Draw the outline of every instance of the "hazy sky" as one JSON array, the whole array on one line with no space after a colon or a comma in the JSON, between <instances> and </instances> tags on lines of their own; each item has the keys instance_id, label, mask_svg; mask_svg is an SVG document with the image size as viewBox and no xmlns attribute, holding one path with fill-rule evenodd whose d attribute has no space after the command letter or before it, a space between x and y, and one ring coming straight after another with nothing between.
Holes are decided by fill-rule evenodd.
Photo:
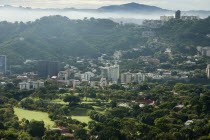
<instances>
[{"instance_id":1,"label":"hazy sky","mask_svg":"<svg viewBox=\"0 0 210 140\"><path fill-rule=\"evenodd\" d=\"M152 5L167 9L171 9L176 10L176 9L185 10L210 10L210 0L0 0L0 5L5 5L22 6L27 7L46 8L68 8L72 7L79 8L96 8L107 5L120 4L122 4L132 2L136 2L136 3Z\"/></svg>"}]
</instances>

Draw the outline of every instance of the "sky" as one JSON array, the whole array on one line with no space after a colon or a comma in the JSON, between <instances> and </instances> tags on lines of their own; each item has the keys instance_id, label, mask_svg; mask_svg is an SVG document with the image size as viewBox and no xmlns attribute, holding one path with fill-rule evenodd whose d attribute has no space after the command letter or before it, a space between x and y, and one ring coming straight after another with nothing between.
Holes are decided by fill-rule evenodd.
<instances>
[{"instance_id":1,"label":"sky","mask_svg":"<svg viewBox=\"0 0 210 140\"><path fill-rule=\"evenodd\" d=\"M8 5L19 6L37 8L72 8L70 7L79 8L92 9L102 7L100 6L113 5L118 5L127 3L134 2L142 4L157 6L165 9L178 10L176 9L185 10L210 10L210 0L0 0L0 5Z\"/></svg>"}]
</instances>

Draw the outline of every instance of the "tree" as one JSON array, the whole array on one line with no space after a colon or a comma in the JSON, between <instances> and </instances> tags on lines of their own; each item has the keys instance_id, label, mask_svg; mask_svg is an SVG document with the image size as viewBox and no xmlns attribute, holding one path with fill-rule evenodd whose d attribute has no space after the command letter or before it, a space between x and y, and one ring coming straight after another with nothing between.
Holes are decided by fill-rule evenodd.
<instances>
[{"instance_id":1,"label":"tree","mask_svg":"<svg viewBox=\"0 0 210 140\"><path fill-rule=\"evenodd\" d=\"M79 140L88 140L89 139L89 135L87 134L87 130L83 129L77 129L76 131L75 129L74 136L75 138Z\"/></svg>"},{"instance_id":2,"label":"tree","mask_svg":"<svg viewBox=\"0 0 210 140\"><path fill-rule=\"evenodd\" d=\"M59 131L53 131L47 130L49 131L45 131L45 134L42 138L42 140L58 140L59 138L60 135L61 137L61 131L57 130Z\"/></svg>"},{"instance_id":3,"label":"tree","mask_svg":"<svg viewBox=\"0 0 210 140\"><path fill-rule=\"evenodd\" d=\"M28 131L31 136L36 137L42 137L43 136L45 131L44 122L42 121L38 121L32 120L31 122L30 120Z\"/></svg>"},{"instance_id":4,"label":"tree","mask_svg":"<svg viewBox=\"0 0 210 140\"><path fill-rule=\"evenodd\" d=\"M0 129L4 129L4 125L1 121L0 124Z\"/></svg>"},{"instance_id":5,"label":"tree","mask_svg":"<svg viewBox=\"0 0 210 140\"><path fill-rule=\"evenodd\" d=\"M65 102L69 102L69 105L74 105L81 101L79 97L78 96L68 95L67 97L66 95L63 101Z\"/></svg>"}]
</instances>

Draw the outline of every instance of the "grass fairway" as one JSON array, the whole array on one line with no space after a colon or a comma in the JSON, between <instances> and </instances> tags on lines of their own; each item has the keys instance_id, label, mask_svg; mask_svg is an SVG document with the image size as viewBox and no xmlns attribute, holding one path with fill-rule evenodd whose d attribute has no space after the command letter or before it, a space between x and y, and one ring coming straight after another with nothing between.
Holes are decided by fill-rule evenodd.
<instances>
[{"instance_id":1,"label":"grass fairway","mask_svg":"<svg viewBox=\"0 0 210 140\"><path fill-rule=\"evenodd\" d=\"M71 115L72 119L75 119L81 122L88 123L89 121L93 121L92 120L88 115L91 110L90 109L82 108L74 108L76 109L72 110L71 114L72 112L72 117Z\"/></svg>"},{"instance_id":2,"label":"grass fairway","mask_svg":"<svg viewBox=\"0 0 210 140\"><path fill-rule=\"evenodd\" d=\"M87 125L89 121L93 121L92 120L89 116L71 116L73 120L74 119L75 119L81 122L87 123Z\"/></svg>"},{"instance_id":3,"label":"grass fairway","mask_svg":"<svg viewBox=\"0 0 210 140\"><path fill-rule=\"evenodd\" d=\"M24 118L30 121L30 120L34 120L32 119L39 121L44 121L45 125L45 127L53 127L54 123L53 120L52 122L48 116L48 113L36 111L32 111L19 108L16 108L15 106L14 111L17 116L18 116L19 120L23 119Z\"/></svg>"},{"instance_id":4,"label":"grass fairway","mask_svg":"<svg viewBox=\"0 0 210 140\"><path fill-rule=\"evenodd\" d=\"M93 106L93 107L95 110L96 111L102 114L106 113L105 112L105 107L97 106Z\"/></svg>"},{"instance_id":5,"label":"grass fairway","mask_svg":"<svg viewBox=\"0 0 210 140\"><path fill-rule=\"evenodd\" d=\"M56 104L68 105L69 103L68 102L64 102L64 101L60 99L56 99L54 100L49 100L45 101L48 102Z\"/></svg>"},{"instance_id":6,"label":"grass fairway","mask_svg":"<svg viewBox=\"0 0 210 140\"><path fill-rule=\"evenodd\" d=\"M74 116L89 116L87 115L91 112L89 111L93 111L89 109L76 107L77 108L75 108L71 111L71 115Z\"/></svg>"}]
</instances>

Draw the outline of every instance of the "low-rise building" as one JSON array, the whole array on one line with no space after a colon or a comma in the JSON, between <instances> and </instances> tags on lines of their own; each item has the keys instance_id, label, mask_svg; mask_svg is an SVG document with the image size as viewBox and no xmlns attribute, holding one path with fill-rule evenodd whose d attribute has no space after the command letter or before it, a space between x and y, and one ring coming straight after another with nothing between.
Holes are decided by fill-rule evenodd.
<instances>
[{"instance_id":1,"label":"low-rise building","mask_svg":"<svg viewBox=\"0 0 210 140\"><path fill-rule=\"evenodd\" d=\"M198 55L199 56L206 56L210 57L210 47L203 47L199 46L197 47Z\"/></svg>"},{"instance_id":2,"label":"low-rise building","mask_svg":"<svg viewBox=\"0 0 210 140\"><path fill-rule=\"evenodd\" d=\"M160 64L160 60L158 59L153 58L150 56L141 56L140 58L139 56L139 61L143 61L147 63L152 63L157 65Z\"/></svg>"},{"instance_id":3,"label":"low-rise building","mask_svg":"<svg viewBox=\"0 0 210 140\"><path fill-rule=\"evenodd\" d=\"M20 90L26 89L29 90L30 88L30 83L28 82L22 82L18 84L20 85L19 86Z\"/></svg>"},{"instance_id":4,"label":"low-rise building","mask_svg":"<svg viewBox=\"0 0 210 140\"><path fill-rule=\"evenodd\" d=\"M91 78L95 76L94 73L90 72L86 72L83 74L81 74L81 80L83 80L90 81L91 79Z\"/></svg>"},{"instance_id":5,"label":"low-rise building","mask_svg":"<svg viewBox=\"0 0 210 140\"><path fill-rule=\"evenodd\" d=\"M80 81L78 80L73 80L73 88L75 88L79 86L80 85Z\"/></svg>"},{"instance_id":6,"label":"low-rise building","mask_svg":"<svg viewBox=\"0 0 210 140\"><path fill-rule=\"evenodd\" d=\"M199 16L184 16L186 15L180 17L182 18L180 19L185 20L199 20L200 19Z\"/></svg>"},{"instance_id":7,"label":"low-rise building","mask_svg":"<svg viewBox=\"0 0 210 140\"><path fill-rule=\"evenodd\" d=\"M140 83L144 81L145 81L145 75L139 72L140 73L132 73L128 72L126 73L122 73L121 76L121 82L122 84L126 84L135 82L136 83Z\"/></svg>"},{"instance_id":8,"label":"low-rise building","mask_svg":"<svg viewBox=\"0 0 210 140\"><path fill-rule=\"evenodd\" d=\"M108 84L107 79L105 78L101 78L100 83L101 88L102 87L106 87Z\"/></svg>"},{"instance_id":9,"label":"low-rise building","mask_svg":"<svg viewBox=\"0 0 210 140\"><path fill-rule=\"evenodd\" d=\"M44 83L45 82L37 81L33 81L31 82L23 82L19 83L19 87L21 90L26 89L27 89L27 90L40 88L45 86Z\"/></svg>"}]
</instances>

